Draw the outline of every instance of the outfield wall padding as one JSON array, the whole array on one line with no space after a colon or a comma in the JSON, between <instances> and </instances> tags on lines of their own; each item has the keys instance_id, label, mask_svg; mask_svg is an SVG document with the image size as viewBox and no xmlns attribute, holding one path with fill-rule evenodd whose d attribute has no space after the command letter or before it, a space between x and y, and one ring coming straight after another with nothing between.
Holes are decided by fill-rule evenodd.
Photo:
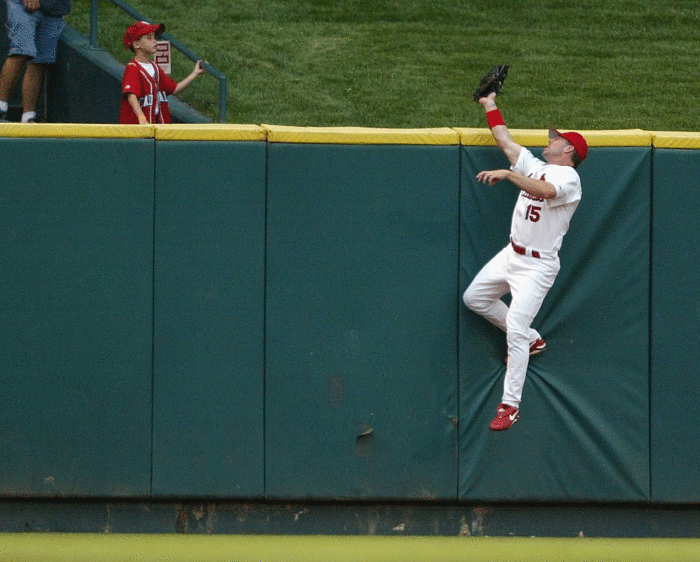
<instances>
[{"instance_id":1,"label":"outfield wall padding","mask_svg":"<svg viewBox=\"0 0 700 562\"><path fill-rule=\"evenodd\" d=\"M153 195L154 143L152 139L79 139L1 138L0 142L4 163L2 195L2 259L0 291L0 355L0 384L3 396L0 412L0 493L4 496L144 496L150 493L151 463L152 308L153 288Z\"/></svg>"},{"instance_id":2,"label":"outfield wall padding","mask_svg":"<svg viewBox=\"0 0 700 562\"><path fill-rule=\"evenodd\" d=\"M153 494L157 496L264 496L264 321L265 301L264 270L265 256L265 144L257 142L191 141L161 142L156 143L154 297Z\"/></svg>"},{"instance_id":3,"label":"outfield wall padding","mask_svg":"<svg viewBox=\"0 0 700 562\"><path fill-rule=\"evenodd\" d=\"M651 226L652 248L651 305L652 312L651 333L651 422L653 427L651 446L652 487L655 500L664 502L695 503L700 502L700 489L696 484L700 476L700 449L691 405L700 400L700 388L697 377L700 354L698 335L700 328L700 285L698 281L698 264L700 260L700 221L697 216L700 205L700 150L660 148L654 152L654 210Z\"/></svg>"},{"instance_id":4,"label":"outfield wall padding","mask_svg":"<svg viewBox=\"0 0 700 562\"><path fill-rule=\"evenodd\" d=\"M0 143L6 154L3 218L2 321L0 377L5 398L0 418L0 494L5 497L123 497L501 501L696 502L691 423L679 424L680 406L695 396L694 227L692 196L699 162L695 136L637 131L586 133L592 148L580 171L585 193L561 252L562 269L534 324L548 342L547 352L531 361L519 423L503 435L486 429L501 395L505 336L465 309L460 295L481 266L506 243L516 190L506 183L490 187L474 182L478 170L508 165L486 130L336 130L259 126L124 127L108 125L6 125L0 126ZM546 142L546 131L513 131L515 139L538 152ZM42 166L27 166L27 154L42 154ZM691 203L678 206L678 192L691 193Z\"/></svg>"},{"instance_id":5,"label":"outfield wall padding","mask_svg":"<svg viewBox=\"0 0 700 562\"><path fill-rule=\"evenodd\" d=\"M458 392L455 306L458 218L459 147L310 144L271 144L269 148L268 185L266 361L266 493L267 497L342 498L454 498L456 493L457 453L456 417Z\"/></svg>"},{"instance_id":6,"label":"outfield wall padding","mask_svg":"<svg viewBox=\"0 0 700 562\"><path fill-rule=\"evenodd\" d=\"M584 193L560 252L561 270L533 324L547 342L547 351L531 360L524 389L519 424L503 435L485 431L503 392L505 335L481 318L463 308L460 315L460 499L561 500L644 500L649 498L649 339L649 239L651 148L591 148L588 159L580 170ZM484 264L508 243L512 208L519 193L505 182L490 188L474 181L479 170L507 167L507 160L497 149L463 147L462 192L461 290L465 288Z\"/></svg>"}]
</instances>

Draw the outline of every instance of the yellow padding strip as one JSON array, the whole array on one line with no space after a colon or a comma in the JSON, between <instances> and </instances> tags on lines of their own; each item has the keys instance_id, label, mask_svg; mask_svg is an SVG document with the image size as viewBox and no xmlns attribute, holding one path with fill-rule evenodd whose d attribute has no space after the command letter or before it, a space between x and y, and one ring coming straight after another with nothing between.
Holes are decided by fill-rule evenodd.
<instances>
[{"instance_id":1,"label":"yellow padding strip","mask_svg":"<svg viewBox=\"0 0 700 562\"><path fill-rule=\"evenodd\" d=\"M325 128L321 127L298 127L267 125L262 125L268 132L268 141L280 143L308 143L331 144L395 144L418 145L459 145L459 137L455 130L450 128L418 129L391 129L352 127Z\"/></svg>"},{"instance_id":2,"label":"yellow padding strip","mask_svg":"<svg viewBox=\"0 0 700 562\"><path fill-rule=\"evenodd\" d=\"M194 140L217 141L264 141L267 137L267 131L262 127L255 125L235 125L213 124L188 124L184 125L159 125L155 127L155 136L156 140L179 140L183 141Z\"/></svg>"},{"instance_id":3,"label":"yellow padding strip","mask_svg":"<svg viewBox=\"0 0 700 562\"><path fill-rule=\"evenodd\" d=\"M145 125L82 124L34 123L25 124L15 123L0 123L0 137L8 137L25 138L29 137L42 138L154 138L154 127Z\"/></svg>"},{"instance_id":4,"label":"yellow padding strip","mask_svg":"<svg viewBox=\"0 0 700 562\"><path fill-rule=\"evenodd\" d=\"M688 562L700 560L700 539L623 539L484 537L303 536L263 535L99 534L11 533L1 533L0 538L0 559L4 562L86 562L155 561L220 562L385 562L389 561L402 562L540 562L544 561L579 562L603 561L610 562Z\"/></svg>"},{"instance_id":5,"label":"yellow padding strip","mask_svg":"<svg viewBox=\"0 0 700 562\"><path fill-rule=\"evenodd\" d=\"M0 137L25 138L108 138L121 139L134 138L164 140L239 141L265 141L281 143L389 144L434 145L495 146L495 142L488 128L458 128L392 129L353 127L325 128L321 127L295 127L268 125L185 124L148 126L108 124L68 124L40 123L36 124L0 123ZM688 149L700 149L700 132L650 132L637 129L602 131L581 131L590 146L633 147L653 146L659 148ZM546 146L548 138L548 130L512 129L511 133L515 141L524 146Z\"/></svg>"},{"instance_id":6,"label":"yellow padding strip","mask_svg":"<svg viewBox=\"0 0 700 562\"><path fill-rule=\"evenodd\" d=\"M628 130L593 131L585 130L579 130L591 147L600 146L620 146L627 147L652 146L652 133L637 129ZM496 144L488 128L479 129L469 128L456 128L455 131L459 132L461 144L465 146L495 146ZM516 142L524 146L535 147L546 146L548 139L548 129L535 130L527 129L510 129L511 134ZM564 133L568 129L559 129Z\"/></svg>"},{"instance_id":7,"label":"yellow padding strip","mask_svg":"<svg viewBox=\"0 0 700 562\"><path fill-rule=\"evenodd\" d=\"M700 133L694 132L653 132L653 143L654 147L659 148L688 149L700 149Z\"/></svg>"}]
</instances>

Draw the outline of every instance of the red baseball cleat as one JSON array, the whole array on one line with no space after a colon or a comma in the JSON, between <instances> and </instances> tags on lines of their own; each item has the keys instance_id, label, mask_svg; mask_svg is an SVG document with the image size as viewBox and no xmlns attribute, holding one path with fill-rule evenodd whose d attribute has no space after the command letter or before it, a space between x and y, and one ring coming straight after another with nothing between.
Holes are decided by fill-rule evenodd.
<instances>
[{"instance_id":1,"label":"red baseball cleat","mask_svg":"<svg viewBox=\"0 0 700 562\"><path fill-rule=\"evenodd\" d=\"M519 409L509 405L504 404L500 404L497 410L497 416L490 422L489 429L493 431L501 431L509 429L519 418Z\"/></svg>"},{"instance_id":2,"label":"red baseball cleat","mask_svg":"<svg viewBox=\"0 0 700 562\"><path fill-rule=\"evenodd\" d=\"M530 347L530 348L529 352L530 356L540 353L545 350L546 346L545 342L542 338L538 338Z\"/></svg>"}]
</instances>

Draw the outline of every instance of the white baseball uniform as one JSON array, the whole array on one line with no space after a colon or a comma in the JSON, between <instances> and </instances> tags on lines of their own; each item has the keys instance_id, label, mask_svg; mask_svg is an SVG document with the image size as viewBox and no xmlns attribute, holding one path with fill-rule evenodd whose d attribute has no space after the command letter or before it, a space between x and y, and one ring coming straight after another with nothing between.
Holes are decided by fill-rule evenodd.
<instances>
[{"instance_id":1,"label":"white baseball uniform","mask_svg":"<svg viewBox=\"0 0 700 562\"><path fill-rule=\"evenodd\" d=\"M463 300L467 306L506 332L508 349L508 359L502 402L519 408L529 359L529 348L541 335L530 326L540 308L560 269L558 253L572 217L581 198L582 189L579 175L573 167L549 164L534 157L530 151L523 147L516 163L511 169L531 178L545 180L554 186L557 194L551 199L534 198L522 190L514 208L511 225L511 242L483 267L464 293ZM509 291L512 297L510 308L500 298Z\"/></svg>"}]
</instances>

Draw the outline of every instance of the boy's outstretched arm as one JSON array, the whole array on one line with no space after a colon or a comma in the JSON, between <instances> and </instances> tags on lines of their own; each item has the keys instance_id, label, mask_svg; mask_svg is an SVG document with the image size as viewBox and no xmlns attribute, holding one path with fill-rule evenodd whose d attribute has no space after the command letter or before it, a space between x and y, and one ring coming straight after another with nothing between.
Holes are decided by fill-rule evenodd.
<instances>
[{"instance_id":1,"label":"boy's outstretched arm","mask_svg":"<svg viewBox=\"0 0 700 562\"><path fill-rule=\"evenodd\" d=\"M174 93L176 95L183 91L185 89L200 75L205 72L204 68L202 66L203 61L199 60L196 63L193 71L185 78L182 81L178 82Z\"/></svg>"}]
</instances>

